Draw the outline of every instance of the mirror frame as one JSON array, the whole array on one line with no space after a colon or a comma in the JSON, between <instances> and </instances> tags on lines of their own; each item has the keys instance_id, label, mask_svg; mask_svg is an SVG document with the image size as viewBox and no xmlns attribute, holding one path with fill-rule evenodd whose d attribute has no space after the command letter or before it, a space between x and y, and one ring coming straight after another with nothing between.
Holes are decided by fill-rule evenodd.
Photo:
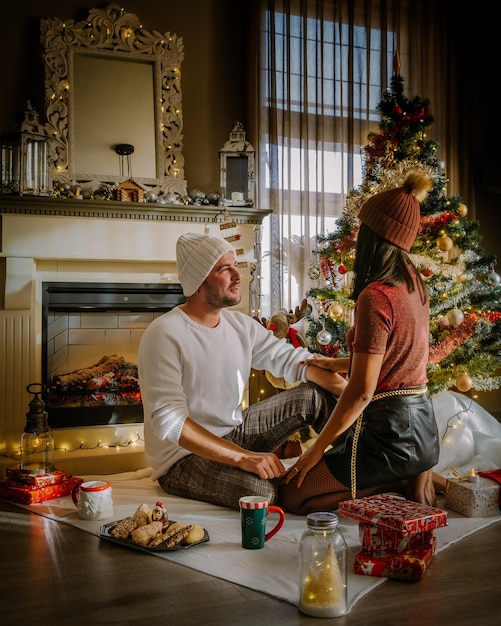
<instances>
[{"instance_id":1,"label":"mirror frame","mask_svg":"<svg viewBox=\"0 0 501 626\"><path fill-rule=\"evenodd\" d=\"M73 55L77 53L96 55L119 60L138 60L153 64L153 81L156 153L155 157L157 178L142 179L134 177L135 181L158 193L175 193L185 196L187 192L184 176L182 99L180 66L184 58L183 39L174 34L146 31L135 14L127 12L117 4L112 4L103 9L91 9L86 20L79 22L57 18L41 19L41 41L44 48L45 70L45 85L47 128L53 139L51 143L52 177L59 184L82 185L94 190L102 184L114 184L123 181L123 177L95 173L82 175L74 171L74 157L75 153L74 134L75 122L73 96L74 81L73 70Z\"/></svg>"}]
</instances>

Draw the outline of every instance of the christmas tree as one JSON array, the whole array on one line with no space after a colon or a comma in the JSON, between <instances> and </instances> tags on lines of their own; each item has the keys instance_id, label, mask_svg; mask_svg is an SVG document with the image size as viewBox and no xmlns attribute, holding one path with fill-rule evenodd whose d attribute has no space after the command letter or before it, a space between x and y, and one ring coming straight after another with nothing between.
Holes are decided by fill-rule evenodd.
<instances>
[{"instance_id":1,"label":"christmas tree","mask_svg":"<svg viewBox=\"0 0 501 626\"><path fill-rule=\"evenodd\" d=\"M409 99L404 95L404 81L397 70L378 107L381 117L379 132L370 133L364 150L366 162L363 183L349 193L335 230L327 235L318 237L318 266L310 267L308 274L312 280L322 280L323 286L312 288L307 294L308 302L306 335L310 351L333 356L347 356L345 336L352 320L354 304L350 297L350 274L353 268L358 223L357 214L364 201L374 194L401 185L408 170L422 170L432 178L433 187L421 205L421 224L418 236L410 251L410 257L425 279L430 297L430 353L428 369L429 389L432 394L451 388L464 392L474 389L478 391L488 391L501 387L501 277L495 272L496 258L483 252L478 222L469 220L467 207L460 197L446 195L447 175L436 157L439 144L427 138L426 130L434 121L428 100L417 97Z\"/></svg>"}]
</instances>

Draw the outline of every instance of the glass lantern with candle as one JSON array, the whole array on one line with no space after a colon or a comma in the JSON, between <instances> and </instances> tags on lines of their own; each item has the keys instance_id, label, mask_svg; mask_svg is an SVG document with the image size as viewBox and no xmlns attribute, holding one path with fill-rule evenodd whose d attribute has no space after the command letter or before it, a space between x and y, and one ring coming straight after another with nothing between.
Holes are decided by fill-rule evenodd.
<instances>
[{"instance_id":1,"label":"glass lantern with candle","mask_svg":"<svg viewBox=\"0 0 501 626\"><path fill-rule=\"evenodd\" d=\"M18 114L18 120L12 128L2 134L0 140L1 147L0 154L0 190L2 194L31 195L49 195L52 191L52 179L50 163L50 147L51 137L45 125L41 123L37 112L27 100L24 110Z\"/></svg>"},{"instance_id":2,"label":"glass lantern with candle","mask_svg":"<svg viewBox=\"0 0 501 626\"><path fill-rule=\"evenodd\" d=\"M255 162L255 152L253 147L245 138L246 134L240 122L236 122L229 134L229 138L219 152L220 164L221 201L227 206L254 206Z\"/></svg>"},{"instance_id":3,"label":"glass lantern with candle","mask_svg":"<svg viewBox=\"0 0 501 626\"><path fill-rule=\"evenodd\" d=\"M27 386L27 391L35 396L29 404L30 411L25 415L27 419L25 428L21 438L21 453L20 470L28 474L33 475L44 474L52 472L55 468L54 461L54 440L53 433L48 422L48 413L45 409L45 404L39 395L44 391L44 385L37 383L33 383Z\"/></svg>"}]
</instances>

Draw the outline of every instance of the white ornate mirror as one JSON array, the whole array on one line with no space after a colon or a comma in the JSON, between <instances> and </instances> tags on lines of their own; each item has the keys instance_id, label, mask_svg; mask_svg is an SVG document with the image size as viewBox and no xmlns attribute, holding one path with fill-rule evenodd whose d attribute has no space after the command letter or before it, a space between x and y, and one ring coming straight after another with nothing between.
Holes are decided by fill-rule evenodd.
<instances>
[{"instance_id":1,"label":"white ornate mirror","mask_svg":"<svg viewBox=\"0 0 501 626\"><path fill-rule=\"evenodd\" d=\"M92 9L84 22L54 18L41 20L41 38L45 54L45 85L48 127L54 138L52 153L54 165L53 180L64 183L79 184L94 189L103 183L114 184L124 180L123 164L116 150L116 145L125 144L135 147L129 158L130 174L135 181L152 190L185 195L182 123L181 63L184 57L183 39L173 34L146 31L142 26L138 17L113 3L104 9Z\"/></svg>"}]
</instances>

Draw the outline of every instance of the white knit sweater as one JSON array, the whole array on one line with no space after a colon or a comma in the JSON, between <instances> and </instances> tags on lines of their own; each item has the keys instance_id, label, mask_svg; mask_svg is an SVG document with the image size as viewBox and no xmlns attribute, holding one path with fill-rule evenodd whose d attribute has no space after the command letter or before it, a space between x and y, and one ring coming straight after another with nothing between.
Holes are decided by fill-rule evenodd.
<instances>
[{"instance_id":1,"label":"white knit sweater","mask_svg":"<svg viewBox=\"0 0 501 626\"><path fill-rule=\"evenodd\" d=\"M289 382L305 381L306 368L299 362L312 357L306 348L295 348L284 339L276 339L272 332L250 317L240 312L222 309L219 326L209 329L192 321L180 308L176 307L152 322L146 330L140 342L138 358L139 377L144 413L145 454L148 465L153 468L153 480L162 475L178 460L190 452L179 446L179 438L184 422L188 416L218 436L223 436L242 422L241 405L252 368L258 370L264 369Z\"/></svg>"}]
</instances>

